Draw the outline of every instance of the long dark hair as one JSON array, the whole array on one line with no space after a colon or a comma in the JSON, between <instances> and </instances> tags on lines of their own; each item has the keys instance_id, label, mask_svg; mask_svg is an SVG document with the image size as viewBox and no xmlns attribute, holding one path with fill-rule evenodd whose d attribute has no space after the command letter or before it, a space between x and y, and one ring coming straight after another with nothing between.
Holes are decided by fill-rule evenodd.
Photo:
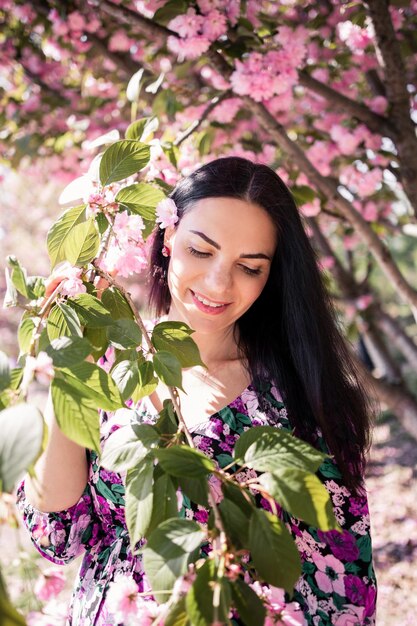
<instances>
[{"instance_id":1,"label":"long dark hair","mask_svg":"<svg viewBox=\"0 0 417 626\"><path fill-rule=\"evenodd\" d=\"M210 162L179 182L170 196L177 205L179 218L199 200L208 197L228 197L242 199L263 207L276 225L278 240L267 283L258 299L238 321L240 348L246 359L255 386L265 380L265 373L280 391L296 434L314 445L318 425L347 485L355 491L361 487L366 454L369 447L371 409L346 344L337 326L332 305L323 284L314 251L304 230L300 216L291 194L279 176L270 167L237 157L226 157ZM171 301L166 275L169 260L161 255L164 231L157 229L151 253L151 268L150 302L158 316L167 312Z\"/></svg>"}]
</instances>

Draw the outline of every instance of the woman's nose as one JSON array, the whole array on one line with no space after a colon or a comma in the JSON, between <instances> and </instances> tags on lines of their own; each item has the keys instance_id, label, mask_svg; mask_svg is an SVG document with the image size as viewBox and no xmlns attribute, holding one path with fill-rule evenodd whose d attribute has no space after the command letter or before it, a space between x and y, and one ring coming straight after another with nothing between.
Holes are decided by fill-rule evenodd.
<instances>
[{"instance_id":1,"label":"woman's nose","mask_svg":"<svg viewBox=\"0 0 417 626\"><path fill-rule=\"evenodd\" d=\"M215 298L222 294L226 294L230 289L232 285L232 276L230 270L221 265L213 267L208 270L205 276L205 283L210 293L205 294L214 298Z\"/></svg>"}]
</instances>

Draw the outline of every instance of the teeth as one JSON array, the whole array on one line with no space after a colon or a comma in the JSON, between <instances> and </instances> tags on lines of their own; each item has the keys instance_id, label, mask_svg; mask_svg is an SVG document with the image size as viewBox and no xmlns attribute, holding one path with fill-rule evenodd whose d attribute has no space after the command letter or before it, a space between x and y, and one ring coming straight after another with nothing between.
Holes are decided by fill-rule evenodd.
<instances>
[{"instance_id":1,"label":"teeth","mask_svg":"<svg viewBox=\"0 0 417 626\"><path fill-rule=\"evenodd\" d=\"M218 308L224 305L220 304L215 304L203 298L195 293L194 292L195 297L201 302L207 306L213 307L214 308Z\"/></svg>"}]
</instances>

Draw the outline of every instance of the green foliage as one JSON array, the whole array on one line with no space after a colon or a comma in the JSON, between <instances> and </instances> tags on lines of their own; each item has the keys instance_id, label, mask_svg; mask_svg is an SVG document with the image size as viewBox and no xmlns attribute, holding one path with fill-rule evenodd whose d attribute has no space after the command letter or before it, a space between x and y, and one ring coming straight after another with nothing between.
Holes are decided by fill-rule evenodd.
<instances>
[{"instance_id":1,"label":"green foliage","mask_svg":"<svg viewBox=\"0 0 417 626\"><path fill-rule=\"evenodd\" d=\"M199 365L204 365L201 360L198 348L194 341L191 337L192 331L188 326L181 322L160 322L154 328L152 334L152 343L158 351L164 351L169 352L175 356L183 368Z\"/></svg>"},{"instance_id":2,"label":"green foliage","mask_svg":"<svg viewBox=\"0 0 417 626\"><path fill-rule=\"evenodd\" d=\"M135 140L121 140L111 145L105 152L100 163L100 181L103 186L125 179L141 170L148 164L150 157L150 149L148 145Z\"/></svg>"},{"instance_id":3,"label":"green foliage","mask_svg":"<svg viewBox=\"0 0 417 626\"><path fill-rule=\"evenodd\" d=\"M126 491L126 498L125 515L132 549L136 544L147 532L151 520L153 507L153 457L149 454L142 459L138 466L128 470L125 483Z\"/></svg>"},{"instance_id":4,"label":"green foliage","mask_svg":"<svg viewBox=\"0 0 417 626\"><path fill-rule=\"evenodd\" d=\"M301 560L294 542L290 534L283 523L275 516L261 509L255 509L252 513L249 530L249 545L253 563L260 577L266 582L278 587L283 588L291 594L295 583L301 574Z\"/></svg>"},{"instance_id":5,"label":"green foliage","mask_svg":"<svg viewBox=\"0 0 417 626\"><path fill-rule=\"evenodd\" d=\"M176 477L189 477L198 478L206 475L215 470L215 466L212 460L202 453L194 449L187 446L180 446L176 445L169 448L162 448L154 451L155 456L158 460L165 472Z\"/></svg>"},{"instance_id":6,"label":"green foliage","mask_svg":"<svg viewBox=\"0 0 417 626\"><path fill-rule=\"evenodd\" d=\"M196 579L186 597L186 605L188 615L192 624L196 626L209 626L216 621L224 624L228 624L228 615L231 603L231 585L229 580L225 577L218 579L214 560L208 559L200 568L197 573ZM215 598L216 586L219 586L220 590L218 596L218 605L215 607Z\"/></svg>"},{"instance_id":7,"label":"green foliage","mask_svg":"<svg viewBox=\"0 0 417 626\"><path fill-rule=\"evenodd\" d=\"M204 538L205 533L196 522L184 519L168 519L157 527L150 535L143 551L143 565L154 595L158 602L163 602L169 599L169 592L173 587L176 580L187 572L189 564L194 561L198 553L200 545Z\"/></svg>"},{"instance_id":8,"label":"green foliage","mask_svg":"<svg viewBox=\"0 0 417 626\"><path fill-rule=\"evenodd\" d=\"M266 612L263 604L259 597L250 586L238 578L231 583L232 601L245 625L246 626L257 626L264 623Z\"/></svg>"},{"instance_id":9,"label":"green foliage","mask_svg":"<svg viewBox=\"0 0 417 626\"><path fill-rule=\"evenodd\" d=\"M52 268L61 262L67 260L67 244L72 231L76 226L85 222L85 205L73 207L65 211L63 215L53 224L48 233L47 240L47 246Z\"/></svg>"},{"instance_id":10,"label":"green foliage","mask_svg":"<svg viewBox=\"0 0 417 626\"><path fill-rule=\"evenodd\" d=\"M12 492L18 478L20 478L25 470L32 465L40 453L44 434L44 425L42 415L36 407L23 402L7 408L0 412L0 427L2 435L0 439L0 491Z\"/></svg>"},{"instance_id":11,"label":"green foliage","mask_svg":"<svg viewBox=\"0 0 417 626\"><path fill-rule=\"evenodd\" d=\"M128 470L140 464L154 447L158 446L159 440L159 435L153 426L147 424L122 426L111 434L104 444L101 462L102 466L108 469L116 472L120 472ZM123 410L126 411L135 412L129 409Z\"/></svg>"}]
</instances>

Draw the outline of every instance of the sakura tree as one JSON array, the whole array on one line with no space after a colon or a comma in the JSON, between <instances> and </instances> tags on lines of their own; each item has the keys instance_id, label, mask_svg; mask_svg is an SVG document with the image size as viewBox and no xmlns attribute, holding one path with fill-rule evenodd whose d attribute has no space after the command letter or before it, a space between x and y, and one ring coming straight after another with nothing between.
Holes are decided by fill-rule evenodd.
<instances>
[{"instance_id":1,"label":"sakura tree","mask_svg":"<svg viewBox=\"0 0 417 626\"><path fill-rule=\"evenodd\" d=\"M416 97L417 2L374 0L364 2L284 0L280 2L221 0L52 1L18 2L0 0L4 26L1 40L2 140L4 183L10 167L29 177L59 179L64 184L86 172L103 133L123 133L133 119L155 115L160 119L160 129L152 127L151 158L145 177L167 191L182 174L218 155L237 154L270 164L288 182L304 216L348 336L366 348L368 367L362 366L365 377L384 404L394 412L408 431L417 438L417 400L412 372L417 365L416 326L417 297L415 248L417 199L417 145L414 116Z\"/></svg>"}]
</instances>

